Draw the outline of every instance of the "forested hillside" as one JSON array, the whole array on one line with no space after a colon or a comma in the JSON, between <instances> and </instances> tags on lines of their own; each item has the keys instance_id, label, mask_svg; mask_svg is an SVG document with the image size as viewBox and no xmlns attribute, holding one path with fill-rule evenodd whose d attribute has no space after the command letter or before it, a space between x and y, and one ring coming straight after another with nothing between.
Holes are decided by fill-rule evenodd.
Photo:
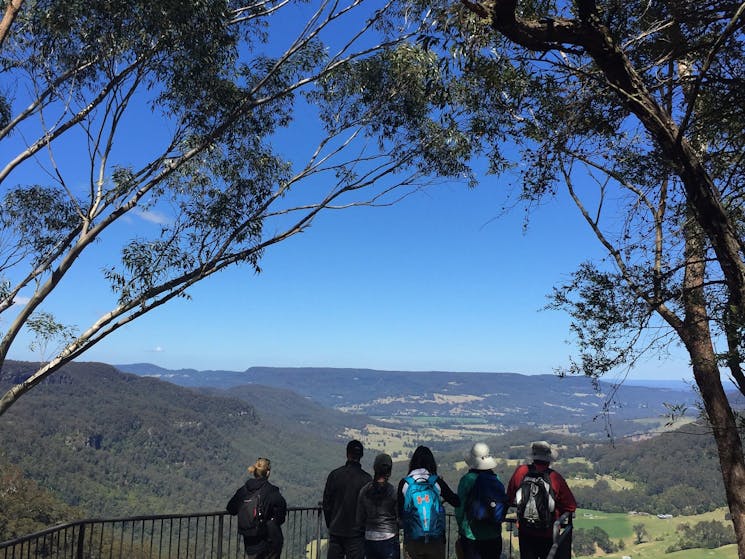
<instances>
[{"instance_id":1,"label":"forested hillside","mask_svg":"<svg viewBox=\"0 0 745 559\"><path fill-rule=\"evenodd\" d=\"M318 438L338 442L340 433L347 429L362 429L365 425L376 422L366 416L341 412L321 405L290 390L257 385L242 385L227 389L202 389L202 392L222 397L236 398L246 402L254 408L261 418L262 422L276 428L291 431L305 437Z\"/></svg>"},{"instance_id":2,"label":"forested hillside","mask_svg":"<svg viewBox=\"0 0 745 559\"><path fill-rule=\"evenodd\" d=\"M299 436L297 431L275 421L264 419L253 406L240 399L206 394L154 379L124 374L107 365L95 363L72 364L35 389L0 418L0 457L20 467L28 476L86 515L122 516L140 514L221 510L245 476L246 467L260 456L269 456L273 462L272 481L283 489L291 506L314 505L319 499L326 472L343 461L344 439L334 440L332 432L326 430L323 437L313 437L310 429ZM31 370L25 363L5 363L0 380L6 386ZM297 402L303 398L285 395L282 409L298 409Z\"/></svg>"},{"instance_id":3,"label":"forested hillside","mask_svg":"<svg viewBox=\"0 0 745 559\"><path fill-rule=\"evenodd\" d=\"M586 508L597 508L611 512L622 512L630 510L642 510L655 513L686 514L698 514L726 504L715 444L710 429L700 424L689 424L674 431L636 442L622 442L613 447L580 447L580 451L592 463L597 474L621 477L634 483L634 488L616 492L604 482L579 492Z\"/></svg>"},{"instance_id":4,"label":"forested hillside","mask_svg":"<svg viewBox=\"0 0 745 559\"><path fill-rule=\"evenodd\" d=\"M41 530L51 525L67 521L81 516L81 512L71 507L42 487L38 483L24 475L20 468L0 458L0 511L0 542Z\"/></svg>"}]
</instances>

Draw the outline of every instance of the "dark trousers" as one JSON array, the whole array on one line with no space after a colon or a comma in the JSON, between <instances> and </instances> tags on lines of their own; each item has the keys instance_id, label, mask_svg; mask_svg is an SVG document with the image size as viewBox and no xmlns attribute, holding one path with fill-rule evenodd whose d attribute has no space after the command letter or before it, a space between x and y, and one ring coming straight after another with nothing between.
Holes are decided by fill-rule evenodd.
<instances>
[{"instance_id":1,"label":"dark trousers","mask_svg":"<svg viewBox=\"0 0 745 559\"><path fill-rule=\"evenodd\" d=\"M434 540L429 542L417 541L409 541L404 543L404 549L408 559L446 559L446 541Z\"/></svg>"},{"instance_id":2,"label":"dark trousers","mask_svg":"<svg viewBox=\"0 0 745 559\"><path fill-rule=\"evenodd\" d=\"M473 540L463 537L459 539L463 555L463 559L500 559L502 548L502 537L486 540Z\"/></svg>"},{"instance_id":3,"label":"dark trousers","mask_svg":"<svg viewBox=\"0 0 745 559\"><path fill-rule=\"evenodd\" d=\"M365 555L365 559L400 559L400 543L398 537L394 537L387 540L365 540L364 547Z\"/></svg>"},{"instance_id":4,"label":"dark trousers","mask_svg":"<svg viewBox=\"0 0 745 559\"><path fill-rule=\"evenodd\" d=\"M343 537L330 535L328 546L327 559L363 559L365 554L364 545L365 541L363 535L351 537Z\"/></svg>"},{"instance_id":5,"label":"dark trousers","mask_svg":"<svg viewBox=\"0 0 745 559\"><path fill-rule=\"evenodd\" d=\"M245 559L279 559L282 551L283 545L281 541L279 544L270 542L264 539L258 538L251 538L244 536Z\"/></svg>"},{"instance_id":6,"label":"dark trousers","mask_svg":"<svg viewBox=\"0 0 745 559\"><path fill-rule=\"evenodd\" d=\"M553 544L552 538L544 538L532 536L526 536L520 535L518 539L520 552L520 559L546 559ZM572 534L569 533L558 548L553 559L570 559L571 555Z\"/></svg>"}]
</instances>

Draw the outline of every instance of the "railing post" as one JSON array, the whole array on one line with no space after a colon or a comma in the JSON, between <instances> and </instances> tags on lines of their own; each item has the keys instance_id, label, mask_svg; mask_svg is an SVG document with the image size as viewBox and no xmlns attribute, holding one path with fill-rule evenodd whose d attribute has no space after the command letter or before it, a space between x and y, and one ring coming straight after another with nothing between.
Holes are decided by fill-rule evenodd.
<instances>
[{"instance_id":1,"label":"railing post","mask_svg":"<svg viewBox=\"0 0 745 559\"><path fill-rule=\"evenodd\" d=\"M84 555L83 553L84 545L85 527L86 523L81 523L79 527L78 535L77 548L76 559L83 559Z\"/></svg>"},{"instance_id":2,"label":"railing post","mask_svg":"<svg viewBox=\"0 0 745 559\"><path fill-rule=\"evenodd\" d=\"M320 555L321 537L322 526L323 518L323 509L318 507L317 512L317 523L316 538L315 555L315 559L319 559Z\"/></svg>"},{"instance_id":3,"label":"railing post","mask_svg":"<svg viewBox=\"0 0 745 559\"><path fill-rule=\"evenodd\" d=\"M223 559L222 550L222 546L224 534L224 515L220 515L218 518L218 527L217 550L217 559Z\"/></svg>"}]
</instances>

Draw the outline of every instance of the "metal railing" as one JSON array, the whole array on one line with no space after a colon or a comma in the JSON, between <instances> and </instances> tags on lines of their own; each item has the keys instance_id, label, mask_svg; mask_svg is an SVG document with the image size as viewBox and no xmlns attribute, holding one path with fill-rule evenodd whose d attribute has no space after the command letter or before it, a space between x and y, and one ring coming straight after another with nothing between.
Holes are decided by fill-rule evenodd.
<instances>
[{"instance_id":1,"label":"metal railing","mask_svg":"<svg viewBox=\"0 0 745 559\"><path fill-rule=\"evenodd\" d=\"M62 524L33 534L0 543L0 559L238 559L244 557L243 540L237 533L236 518L222 511L210 513L142 516L113 519L88 519ZM327 532L320 507L289 507L286 521L282 528L285 538L281 559L323 559L326 555ZM447 515L447 559L456 558L455 544L457 537L457 529L453 514ZM503 534L503 555L513 558L513 519L507 518L503 524L508 537Z\"/></svg>"}]
</instances>

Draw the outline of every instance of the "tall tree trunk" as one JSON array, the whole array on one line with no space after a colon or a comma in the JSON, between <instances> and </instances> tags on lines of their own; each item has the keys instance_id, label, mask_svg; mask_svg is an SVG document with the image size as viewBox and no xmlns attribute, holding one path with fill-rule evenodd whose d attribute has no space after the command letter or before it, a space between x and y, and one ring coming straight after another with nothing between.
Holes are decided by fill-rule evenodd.
<instances>
[{"instance_id":1,"label":"tall tree trunk","mask_svg":"<svg viewBox=\"0 0 745 559\"><path fill-rule=\"evenodd\" d=\"M693 372L717 446L720 466L728 504L736 534L739 558L745 559L745 457L734 414L722 384L707 313L704 287L705 275L705 256L703 234L697 224L689 224L686 229L686 263L683 301L685 309L685 319L678 333L683 341L691 359Z\"/></svg>"}]
</instances>

